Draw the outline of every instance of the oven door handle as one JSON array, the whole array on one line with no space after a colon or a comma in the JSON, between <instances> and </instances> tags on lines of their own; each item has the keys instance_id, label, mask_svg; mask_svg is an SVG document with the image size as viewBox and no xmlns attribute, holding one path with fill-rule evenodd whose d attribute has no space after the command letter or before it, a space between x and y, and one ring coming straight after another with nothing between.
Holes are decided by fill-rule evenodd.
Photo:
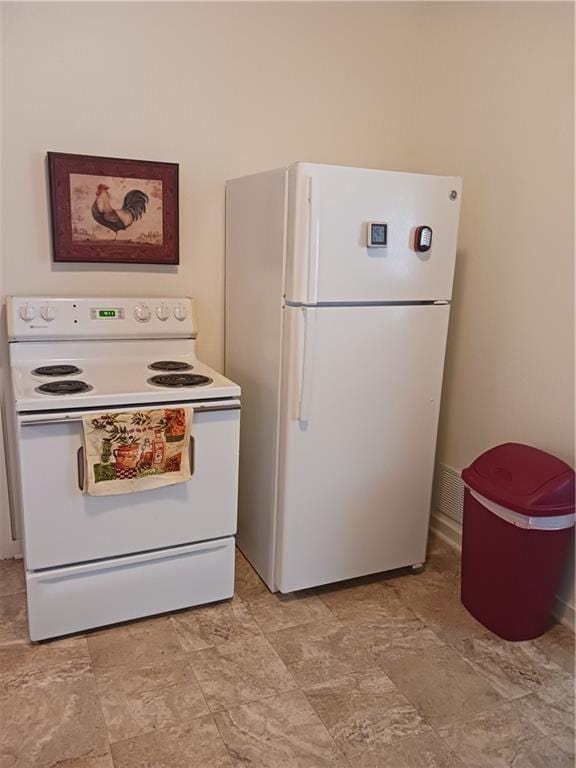
<instances>
[{"instance_id":1,"label":"oven door handle","mask_svg":"<svg viewBox=\"0 0 576 768\"><path fill-rule=\"evenodd\" d=\"M78 485L80 491L84 494L85 473L84 448L83 446L78 449L77 454L77 463Z\"/></svg>"},{"instance_id":2,"label":"oven door handle","mask_svg":"<svg viewBox=\"0 0 576 768\"><path fill-rule=\"evenodd\" d=\"M193 475L195 470L195 441L193 436L191 434L189 444L189 460L190 474Z\"/></svg>"},{"instance_id":3,"label":"oven door handle","mask_svg":"<svg viewBox=\"0 0 576 768\"><path fill-rule=\"evenodd\" d=\"M38 417L32 414L23 413L20 418L20 426L39 426L55 424L61 424L77 422L82 422L82 416L74 416ZM239 402L232 402L213 405L207 405L195 406L191 403L195 413L222 411L222 412L229 411L241 410L241 406ZM113 407L107 410L100 408L92 412L96 415L99 413L118 412L123 412L123 410L118 408ZM159 408L169 407L169 404L158 404ZM124 411L131 412L133 409L124 409Z\"/></svg>"}]
</instances>

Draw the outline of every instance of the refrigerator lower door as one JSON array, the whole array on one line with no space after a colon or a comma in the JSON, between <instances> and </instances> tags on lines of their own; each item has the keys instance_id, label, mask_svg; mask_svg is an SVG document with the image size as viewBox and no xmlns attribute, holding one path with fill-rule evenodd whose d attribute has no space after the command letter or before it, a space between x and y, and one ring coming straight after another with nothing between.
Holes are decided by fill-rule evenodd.
<instances>
[{"instance_id":1,"label":"refrigerator lower door","mask_svg":"<svg viewBox=\"0 0 576 768\"><path fill-rule=\"evenodd\" d=\"M410 306L286 307L277 531L276 586L282 593L420 563L425 559L438 420L449 311L448 305L414 305Z\"/></svg>"}]
</instances>

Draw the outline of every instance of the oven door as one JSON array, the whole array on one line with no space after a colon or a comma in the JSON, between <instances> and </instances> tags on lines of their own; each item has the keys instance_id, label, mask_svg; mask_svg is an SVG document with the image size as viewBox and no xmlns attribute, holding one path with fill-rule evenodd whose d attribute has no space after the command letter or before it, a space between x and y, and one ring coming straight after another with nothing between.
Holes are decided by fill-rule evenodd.
<instances>
[{"instance_id":1,"label":"oven door","mask_svg":"<svg viewBox=\"0 0 576 768\"><path fill-rule=\"evenodd\" d=\"M82 412L62 414L21 414L18 418L25 556L27 570L34 570L175 546L233 535L236 531L240 404L237 400L177 404L173 407L192 405L194 409L190 455L192 478L188 482L156 489L109 496L90 496L82 491L83 460L79 460L83 446ZM106 412L126 410L118 408L89 412L93 415Z\"/></svg>"}]
</instances>

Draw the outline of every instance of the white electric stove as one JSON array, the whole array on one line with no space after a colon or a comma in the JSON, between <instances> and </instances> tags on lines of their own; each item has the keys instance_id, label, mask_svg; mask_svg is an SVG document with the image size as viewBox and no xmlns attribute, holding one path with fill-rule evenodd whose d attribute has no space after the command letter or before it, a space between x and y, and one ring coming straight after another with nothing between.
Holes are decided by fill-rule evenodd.
<instances>
[{"instance_id":1,"label":"white electric stove","mask_svg":"<svg viewBox=\"0 0 576 768\"><path fill-rule=\"evenodd\" d=\"M234 577L234 537L236 529L240 406L240 387L198 360L194 351L197 328L192 299L70 298L11 297L7 309L14 416L12 439L19 479L15 495L22 524L31 639L36 640L231 597ZM189 454L192 477L188 483L112 496L91 496L84 493L82 415L160 407L164 405L195 408Z\"/></svg>"}]
</instances>

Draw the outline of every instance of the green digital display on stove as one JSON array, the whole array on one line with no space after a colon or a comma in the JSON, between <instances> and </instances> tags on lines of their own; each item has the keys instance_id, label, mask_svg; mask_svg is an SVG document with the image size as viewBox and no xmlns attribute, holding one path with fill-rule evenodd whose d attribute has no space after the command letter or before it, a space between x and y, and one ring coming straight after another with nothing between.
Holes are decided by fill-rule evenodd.
<instances>
[{"instance_id":1,"label":"green digital display on stove","mask_svg":"<svg viewBox=\"0 0 576 768\"><path fill-rule=\"evenodd\" d=\"M117 315L117 310L113 309L102 309L98 310L98 316L104 318L115 318Z\"/></svg>"}]
</instances>

